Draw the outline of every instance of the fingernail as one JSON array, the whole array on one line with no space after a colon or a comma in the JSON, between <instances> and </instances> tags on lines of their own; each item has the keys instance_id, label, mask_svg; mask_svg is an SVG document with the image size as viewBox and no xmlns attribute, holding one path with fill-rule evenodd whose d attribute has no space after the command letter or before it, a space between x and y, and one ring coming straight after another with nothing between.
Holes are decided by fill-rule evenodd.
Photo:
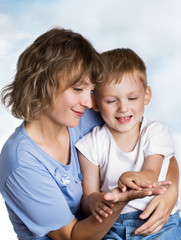
<instances>
[{"instance_id":1,"label":"fingernail","mask_svg":"<svg viewBox=\"0 0 181 240\"><path fill-rule=\"evenodd\" d=\"M146 218L147 217L143 214L142 214L138 217L142 218Z\"/></svg>"},{"instance_id":2,"label":"fingernail","mask_svg":"<svg viewBox=\"0 0 181 240\"><path fill-rule=\"evenodd\" d=\"M137 235L137 233L138 232L134 231L133 230L132 235Z\"/></svg>"}]
</instances>

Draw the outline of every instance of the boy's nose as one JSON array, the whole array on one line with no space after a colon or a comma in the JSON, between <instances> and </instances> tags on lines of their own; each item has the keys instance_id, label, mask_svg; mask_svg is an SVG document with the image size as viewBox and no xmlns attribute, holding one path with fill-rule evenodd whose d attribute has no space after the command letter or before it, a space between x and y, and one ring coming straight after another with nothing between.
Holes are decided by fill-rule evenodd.
<instances>
[{"instance_id":1,"label":"boy's nose","mask_svg":"<svg viewBox=\"0 0 181 240\"><path fill-rule=\"evenodd\" d=\"M128 107L126 103L124 102L119 102L118 105L118 111L121 112L126 112L128 109Z\"/></svg>"}]
</instances>

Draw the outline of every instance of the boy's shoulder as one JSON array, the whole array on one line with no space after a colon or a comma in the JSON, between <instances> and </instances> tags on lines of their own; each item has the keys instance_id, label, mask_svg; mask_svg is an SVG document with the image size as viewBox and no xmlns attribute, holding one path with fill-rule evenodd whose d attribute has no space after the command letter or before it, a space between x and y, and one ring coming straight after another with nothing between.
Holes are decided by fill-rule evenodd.
<instances>
[{"instance_id":1,"label":"boy's shoulder","mask_svg":"<svg viewBox=\"0 0 181 240\"><path fill-rule=\"evenodd\" d=\"M142 121L141 130L155 130L153 129L158 130L156 129L160 130L158 129L168 128L166 124L160 121L156 120L148 119L147 117L143 117Z\"/></svg>"},{"instance_id":2,"label":"boy's shoulder","mask_svg":"<svg viewBox=\"0 0 181 240\"><path fill-rule=\"evenodd\" d=\"M142 121L142 123L140 133L141 137L153 138L157 137L162 138L170 138L171 136L171 134L166 124L160 121L148 119L145 116Z\"/></svg>"},{"instance_id":3,"label":"boy's shoulder","mask_svg":"<svg viewBox=\"0 0 181 240\"><path fill-rule=\"evenodd\" d=\"M89 137L88 136L92 138L96 138L98 139L104 137L107 133L107 127L105 123L104 125L100 126L96 126L89 132L85 135L85 137Z\"/></svg>"}]
</instances>

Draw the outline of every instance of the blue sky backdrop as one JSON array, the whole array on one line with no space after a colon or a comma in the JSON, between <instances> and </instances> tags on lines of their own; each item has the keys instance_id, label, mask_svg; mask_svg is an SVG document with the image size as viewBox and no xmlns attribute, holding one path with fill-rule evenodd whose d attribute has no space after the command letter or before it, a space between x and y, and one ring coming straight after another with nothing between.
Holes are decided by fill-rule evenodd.
<instances>
[{"instance_id":1,"label":"blue sky backdrop","mask_svg":"<svg viewBox=\"0 0 181 240\"><path fill-rule=\"evenodd\" d=\"M181 103L181 30L180 26L181 20L181 4L180 0L126 0L93 0L89 1L81 0L33 0L29 1L23 0L0 0L0 88L12 81L16 68L16 64L19 54L41 34L54 26L59 26L77 31L89 39L93 44L96 49L100 52L115 48L126 47L132 48L145 62L147 67L148 83L152 89L152 99L150 104L146 108L146 114L149 118L160 120L168 125L174 139L176 148L176 154L179 164L181 161ZM0 150L3 144L15 127L19 125L21 121L14 118L0 105ZM17 239L9 222L2 198L0 196L0 230L3 240L13 240Z\"/></svg>"}]
</instances>

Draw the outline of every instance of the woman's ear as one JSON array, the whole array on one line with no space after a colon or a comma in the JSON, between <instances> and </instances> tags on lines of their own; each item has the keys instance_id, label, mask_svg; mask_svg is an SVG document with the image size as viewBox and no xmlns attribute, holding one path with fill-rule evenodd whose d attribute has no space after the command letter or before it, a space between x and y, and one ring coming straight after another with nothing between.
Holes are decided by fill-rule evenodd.
<instances>
[{"instance_id":1,"label":"woman's ear","mask_svg":"<svg viewBox=\"0 0 181 240\"><path fill-rule=\"evenodd\" d=\"M151 89L149 86L147 87L146 88L144 101L144 105L150 104L149 103L151 99L152 93L151 94Z\"/></svg>"},{"instance_id":2,"label":"woman's ear","mask_svg":"<svg viewBox=\"0 0 181 240\"><path fill-rule=\"evenodd\" d=\"M97 102L94 96L92 98L92 106L93 110L98 112L99 111L99 107Z\"/></svg>"}]
</instances>

